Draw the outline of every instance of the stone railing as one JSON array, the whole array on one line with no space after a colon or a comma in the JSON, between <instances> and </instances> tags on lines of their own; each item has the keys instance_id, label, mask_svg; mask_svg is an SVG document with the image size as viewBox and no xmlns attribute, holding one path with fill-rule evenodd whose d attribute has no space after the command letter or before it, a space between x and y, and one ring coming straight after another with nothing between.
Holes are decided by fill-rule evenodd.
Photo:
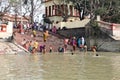
<instances>
[{"instance_id":1,"label":"stone railing","mask_svg":"<svg viewBox=\"0 0 120 80\"><path fill-rule=\"evenodd\" d=\"M101 30L109 35L117 37L120 37L120 24L110 23L102 21L97 21L99 26L100 26Z\"/></svg>"}]
</instances>

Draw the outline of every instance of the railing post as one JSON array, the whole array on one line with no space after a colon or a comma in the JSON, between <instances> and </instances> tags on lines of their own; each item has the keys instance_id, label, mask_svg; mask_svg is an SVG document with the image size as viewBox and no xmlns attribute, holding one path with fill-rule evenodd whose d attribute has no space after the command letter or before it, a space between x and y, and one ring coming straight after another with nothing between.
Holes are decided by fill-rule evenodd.
<instances>
[{"instance_id":1,"label":"railing post","mask_svg":"<svg viewBox=\"0 0 120 80\"><path fill-rule=\"evenodd\" d=\"M111 34L114 35L114 31L116 28L116 26L113 22L110 26L111 28Z\"/></svg>"}]
</instances>

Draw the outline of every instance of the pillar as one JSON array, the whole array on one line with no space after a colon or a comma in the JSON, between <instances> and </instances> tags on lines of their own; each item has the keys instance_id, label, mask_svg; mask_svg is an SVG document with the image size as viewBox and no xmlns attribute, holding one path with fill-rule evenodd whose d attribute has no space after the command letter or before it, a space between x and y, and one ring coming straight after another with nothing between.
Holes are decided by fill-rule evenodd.
<instances>
[{"instance_id":1,"label":"pillar","mask_svg":"<svg viewBox=\"0 0 120 80\"><path fill-rule=\"evenodd\" d=\"M100 15L97 15L97 21L100 21Z\"/></svg>"},{"instance_id":2,"label":"pillar","mask_svg":"<svg viewBox=\"0 0 120 80\"><path fill-rule=\"evenodd\" d=\"M70 5L67 5L68 13L69 16L71 14L70 9Z\"/></svg>"}]
</instances>

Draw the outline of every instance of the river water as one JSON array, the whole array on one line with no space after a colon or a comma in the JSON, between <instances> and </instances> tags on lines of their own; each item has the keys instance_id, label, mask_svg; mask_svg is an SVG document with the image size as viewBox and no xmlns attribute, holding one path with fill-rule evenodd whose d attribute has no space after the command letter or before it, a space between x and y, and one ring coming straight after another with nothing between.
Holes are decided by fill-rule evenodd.
<instances>
[{"instance_id":1,"label":"river water","mask_svg":"<svg viewBox=\"0 0 120 80\"><path fill-rule=\"evenodd\" d=\"M31 55L27 54L23 55L24 54L10 55L0 55L0 80L120 80L120 53L118 53L98 52L99 56L93 56L91 53L93 52L88 52L87 56L86 54L85 56L82 52L80 53L79 53L72 55L69 53L63 53L65 54L59 53L44 54Z\"/></svg>"}]
</instances>

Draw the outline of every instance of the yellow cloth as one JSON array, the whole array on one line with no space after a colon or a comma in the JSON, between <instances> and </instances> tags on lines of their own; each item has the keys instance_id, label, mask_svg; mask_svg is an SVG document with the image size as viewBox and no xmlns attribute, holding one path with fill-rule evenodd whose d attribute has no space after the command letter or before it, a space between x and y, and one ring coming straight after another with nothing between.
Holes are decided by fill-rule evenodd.
<instances>
[{"instance_id":1,"label":"yellow cloth","mask_svg":"<svg viewBox=\"0 0 120 80\"><path fill-rule=\"evenodd\" d=\"M43 35L43 39L46 40L48 36L48 33L44 33Z\"/></svg>"},{"instance_id":2,"label":"yellow cloth","mask_svg":"<svg viewBox=\"0 0 120 80\"><path fill-rule=\"evenodd\" d=\"M33 34L36 35L36 31L34 30L33 29Z\"/></svg>"},{"instance_id":3,"label":"yellow cloth","mask_svg":"<svg viewBox=\"0 0 120 80\"><path fill-rule=\"evenodd\" d=\"M34 46L37 50L38 46L38 42L34 42Z\"/></svg>"}]
</instances>

